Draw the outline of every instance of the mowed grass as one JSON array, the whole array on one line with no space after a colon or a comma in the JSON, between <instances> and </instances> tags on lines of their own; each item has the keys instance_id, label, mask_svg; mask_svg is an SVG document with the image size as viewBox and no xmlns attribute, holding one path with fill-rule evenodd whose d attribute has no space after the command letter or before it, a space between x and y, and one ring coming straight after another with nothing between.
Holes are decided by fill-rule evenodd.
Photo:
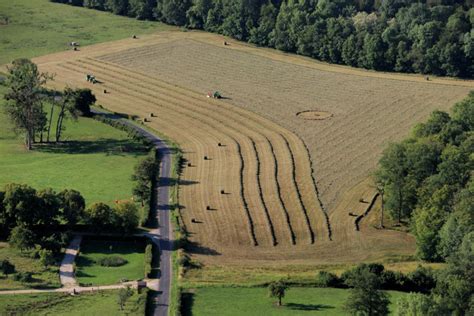
<instances>
[{"instance_id":1,"label":"mowed grass","mask_svg":"<svg viewBox=\"0 0 474 316\"><path fill-rule=\"evenodd\" d=\"M82 284L105 285L118 284L123 279L132 280L136 280L144 278L144 250L145 246L143 242L125 241L112 241L84 239L81 245L79 257L76 260L76 275L78 282ZM129 261L125 265L117 267L104 267L99 265L98 260L108 256L119 256Z\"/></svg>"},{"instance_id":2,"label":"mowed grass","mask_svg":"<svg viewBox=\"0 0 474 316\"><path fill-rule=\"evenodd\" d=\"M146 293L139 294L135 293L127 302L123 311L121 311L117 302L118 291L112 291L107 291L97 292L93 294L85 293L76 296L72 296L68 294L57 293L22 295L4 295L0 296L0 315L66 315L70 316L79 315L145 315Z\"/></svg>"},{"instance_id":3,"label":"mowed grass","mask_svg":"<svg viewBox=\"0 0 474 316\"><path fill-rule=\"evenodd\" d=\"M21 57L31 58L49 53L68 49L67 44L72 41L79 42L82 46L129 37L135 34L145 34L172 28L158 22L142 21L125 17L116 16L111 13L66 5L52 3L47 0L0 0L0 23L2 23L5 16L9 18L9 25L0 24L0 64L10 63L13 59Z\"/></svg>"},{"instance_id":4,"label":"mowed grass","mask_svg":"<svg viewBox=\"0 0 474 316\"><path fill-rule=\"evenodd\" d=\"M0 276L0 290L12 290L30 288L58 288L61 286L58 271L59 270L57 266L51 266L46 269L40 264L39 260L27 257L11 247L6 243L0 241L0 260L8 259L11 263L15 265L16 272L29 272L33 273L33 282L28 283L28 288L20 282L13 280L13 275L9 275L8 277ZM0 306L2 297L0 296ZM0 315L2 315L0 307Z\"/></svg>"},{"instance_id":5,"label":"mowed grass","mask_svg":"<svg viewBox=\"0 0 474 316\"><path fill-rule=\"evenodd\" d=\"M131 178L134 167L140 158L147 154L146 150L142 145L128 137L127 133L89 118L79 118L77 122L70 120L66 120L63 140L69 141L65 144L43 146L29 152L25 150L23 136L15 134L7 116L4 111L4 105L3 95L7 89L0 85L0 191L7 183L25 183L37 189L51 187L58 191L68 188L78 190L84 196L87 204L100 201L110 203L118 199L126 199L131 197L133 182Z\"/></svg>"},{"instance_id":6,"label":"mowed grass","mask_svg":"<svg viewBox=\"0 0 474 316\"><path fill-rule=\"evenodd\" d=\"M234 288L212 287L194 289L193 293L185 295L184 302L186 307L184 315L192 315L197 316L204 315L208 316L213 315L313 315L347 315L343 308L343 306L350 292L344 289L324 288L290 288L287 292L283 301L284 305L279 308L276 304L277 299L268 297L268 290L265 288ZM390 311L394 313L397 299L406 294L401 292L388 291L391 300Z\"/></svg>"}]
</instances>

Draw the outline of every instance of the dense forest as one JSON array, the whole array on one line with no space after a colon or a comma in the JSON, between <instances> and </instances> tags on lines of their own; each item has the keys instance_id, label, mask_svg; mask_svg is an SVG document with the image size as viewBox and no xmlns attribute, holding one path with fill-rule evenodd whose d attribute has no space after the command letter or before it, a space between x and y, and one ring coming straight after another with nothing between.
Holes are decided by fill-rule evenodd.
<instances>
[{"instance_id":1,"label":"dense forest","mask_svg":"<svg viewBox=\"0 0 474 316\"><path fill-rule=\"evenodd\" d=\"M474 182L472 178L474 169L474 91L466 99L454 105L451 115L440 111L434 111L428 121L415 127L410 138L400 143L391 144L385 151L379 163L380 165L376 178L379 184L379 188L383 190L385 203L393 218L409 223L416 238L418 254L421 259L432 261L445 260L458 250L464 239L469 233L474 234Z\"/></svg>"},{"instance_id":2,"label":"dense forest","mask_svg":"<svg viewBox=\"0 0 474 316\"><path fill-rule=\"evenodd\" d=\"M50 0L94 9L111 11L115 14L133 17L139 19L158 20L170 24L219 33L262 46L267 46L312 57L323 61L376 70L455 76L472 78L474 74L474 0L427 0L423 1L403 0L266 0Z\"/></svg>"}]
</instances>

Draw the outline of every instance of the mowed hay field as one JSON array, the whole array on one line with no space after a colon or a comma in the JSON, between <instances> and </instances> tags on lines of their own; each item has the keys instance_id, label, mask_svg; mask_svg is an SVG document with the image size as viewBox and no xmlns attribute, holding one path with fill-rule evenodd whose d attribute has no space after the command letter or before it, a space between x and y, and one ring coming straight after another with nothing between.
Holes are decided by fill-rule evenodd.
<instances>
[{"instance_id":1,"label":"mowed hay field","mask_svg":"<svg viewBox=\"0 0 474 316\"><path fill-rule=\"evenodd\" d=\"M221 42L215 43L197 36L189 39L178 40L107 55L99 59L134 69L190 89L203 92L214 89L220 90L230 103L253 111L285 127L299 135L309 147L322 200L329 210L334 208L339 194L363 180L374 167L387 142L398 140L405 136L414 124L423 120L435 109L448 110L455 100L460 100L468 94L470 88L390 79L324 71L307 65L300 65L259 54L245 46L234 43L225 48ZM309 110L323 111L333 115L328 119L315 121L300 118L295 114Z\"/></svg>"},{"instance_id":2,"label":"mowed hay field","mask_svg":"<svg viewBox=\"0 0 474 316\"><path fill-rule=\"evenodd\" d=\"M146 124L168 136L181 145L186 160L180 185L180 203L183 222L190 234L194 254L205 263L264 264L314 262L348 262L379 258L389 254L413 254L413 238L397 231L378 231L366 225L359 232L355 232L353 218L348 216L348 206L354 212L363 212L366 204L357 204L360 197L370 199L374 192L364 179L375 164L384 144L404 136L414 123L427 117L434 108L445 108L468 93L470 82L443 80L424 83L420 78L396 75L390 76L319 64L305 59L232 42L224 48L220 36L198 32L165 32L158 34L86 47L77 52L64 52L35 59L42 70L58 74L53 85L87 86L94 90L101 104L114 111L138 115L149 120ZM328 119L314 121L297 118L295 113L309 109L332 113ZM204 97L210 90L220 90L226 98L220 101ZM93 74L102 82L97 85L88 84L84 78L87 73ZM347 189L340 200L346 202L337 207L335 198Z\"/></svg>"}]
</instances>

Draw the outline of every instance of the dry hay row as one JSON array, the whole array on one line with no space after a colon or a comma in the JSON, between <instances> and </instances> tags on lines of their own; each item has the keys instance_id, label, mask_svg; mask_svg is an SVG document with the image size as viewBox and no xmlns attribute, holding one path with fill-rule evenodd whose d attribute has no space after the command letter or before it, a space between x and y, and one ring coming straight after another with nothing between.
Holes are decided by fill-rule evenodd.
<instances>
[{"instance_id":1,"label":"dry hay row","mask_svg":"<svg viewBox=\"0 0 474 316\"><path fill-rule=\"evenodd\" d=\"M258 246L258 242L256 238L255 231L254 223L248 207L248 203L246 198L245 197L245 188L243 178L244 180L244 175L245 165L244 161L240 144L234 139L236 143L237 147L237 151L241 162L239 170L240 178L240 188L239 193L241 198L243 202L244 208L247 216L247 220L249 224L249 230L252 241L254 246Z\"/></svg>"},{"instance_id":2,"label":"dry hay row","mask_svg":"<svg viewBox=\"0 0 474 316\"><path fill-rule=\"evenodd\" d=\"M257 178L258 190L263 206L270 232L272 239L273 246L276 246L278 243L275 233L274 227L269 213L268 208L263 195L261 180L261 175L260 171L261 165L259 154L254 140L252 139L251 138L251 142L254 149L255 157L257 163L256 178Z\"/></svg>"},{"instance_id":3,"label":"dry hay row","mask_svg":"<svg viewBox=\"0 0 474 316\"><path fill-rule=\"evenodd\" d=\"M369 214L377 199L380 194L377 191L373 197L371 200L371 201L364 212L364 213L358 216L357 217L354 222L356 231L359 231L360 229L360 221Z\"/></svg>"},{"instance_id":4,"label":"dry hay row","mask_svg":"<svg viewBox=\"0 0 474 316\"><path fill-rule=\"evenodd\" d=\"M300 190L296 181L296 174L295 160L292 152L290 152L290 154L291 162L293 166L292 171L293 169L293 174L292 179L294 183L294 186L298 195L306 222L308 230L310 234L310 238L312 245L315 241L315 234L311 225L308 213L306 208L302 201L302 198ZM289 144L287 139L282 136L282 137L289 148Z\"/></svg>"},{"instance_id":5,"label":"dry hay row","mask_svg":"<svg viewBox=\"0 0 474 316\"><path fill-rule=\"evenodd\" d=\"M285 212L285 210L282 204L282 211ZM276 183L278 181L277 178L274 182ZM226 124L225 122L221 122L222 124ZM148 93L142 92L143 94L147 94ZM206 112L206 116L208 117L209 116ZM144 88L147 88L142 85L141 86ZM115 79L119 79L120 80L119 78L115 77ZM151 97L151 96L149 93L148 95ZM281 199L281 196L278 198ZM87 66L88 65L84 66L87 67ZM90 68L89 68L89 69L93 70ZM137 85L140 86L140 84ZM82 65L81 67L83 67ZM161 94L160 96L162 96ZM286 224L288 224L287 222ZM268 211L268 208L267 209Z\"/></svg>"},{"instance_id":6,"label":"dry hay row","mask_svg":"<svg viewBox=\"0 0 474 316\"><path fill-rule=\"evenodd\" d=\"M319 192L318 187L316 184L316 179L314 178L314 174L315 172L313 168L313 163L311 159L308 157L310 157L310 153L309 149L306 144L306 143L302 142L306 150L306 153L310 162L310 167L311 171L310 173L312 180L313 185L316 198L323 213L326 221L326 225L328 230L328 237L331 242L332 240L332 231L328 213L320 197L320 193Z\"/></svg>"},{"instance_id":7,"label":"dry hay row","mask_svg":"<svg viewBox=\"0 0 474 316\"><path fill-rule=\"evenodd\" d=\"M208 123L201 120L198 120L202 123L206 125L207 125L212 128L216 126L213 126ZM69 66L64 66L62 67L70 70L73 71L77 71L77 69L68 67ZM116 81L113 83L109 83L106 85L112 86L116 85L121 86L119 85L118 85ZM181 113L180 114L184 115L189 116L189 115L181 111L177 111ZM126 86L122 85L121 88L127 88ZM95 69L89 68L87 69L92 70L94 70ZM254 221L252 219L251 223L253 224ZM254 231L253 226L252 227L252 231ZM251 234L254 235L255 235L255 233ZM248 202L246 202L247 204L248 206ZM76 66L79 67L81 66ZM145 101L147 101L146 99ZM143 97L142 98L143 100ZM243 183L243 180L242 181ZM252 238L253 240L253 237Z\"/></svg>"},{"instance_id":8,"label":"dry hay row","mask_svg":"<svg viewBox=\"0 0 474 316\"><path fill-rule=\"evenodd\" d=\"M297 244L296 243L296 239L294 231L292 226L290 217L288 211L282 198L281 189L279 181L276 181L277 193L281 207L282 207L286 219L290 234L290 237L293 245ZM272 144L268 138L266 138L267 142L270 147L274 162L275 166L274 171L274 175L275 179L279 179L279 172L278 161L275 154L274 148Z\"/></svg>"}]
</instances>

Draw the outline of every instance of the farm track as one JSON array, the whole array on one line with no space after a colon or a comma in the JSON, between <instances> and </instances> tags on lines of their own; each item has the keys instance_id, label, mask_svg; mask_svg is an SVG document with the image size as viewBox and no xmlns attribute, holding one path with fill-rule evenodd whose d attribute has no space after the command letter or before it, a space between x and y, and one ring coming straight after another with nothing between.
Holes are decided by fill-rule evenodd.
<instances>
[{"instance_id":1,"label":"farm track","mask_svg":"<svg viewBox=\"0 0 474 316\"><path fill-rule=\"evenodd\" d=\"M98 64L97 67L101 67L101 69L93 68L91 68L90 64L91 64L89 59L87 64L84 64L84 62L78 62L80 63L75 66L82 67L86 67L79 69L75 68L69 69L76 72L79 71L83 71L87 70L94 71L94 74L98 75L99 74L102 74L102 76L111 76L111 74L107 74L103 72L102 73L100 72L103 67L105 69L104 65ZM110 69L110 71L115 73L114 77L108 77L107 84L111 85L111 82L114 82L118 80L117 75L119 72L112 69ZM142 88L146 88L149 92L150 88L156 90L156 88L143 86L143 78L142 76L141 78L137 78L137 79L141 79L140 82L142 82L142 83L137 85L135 84L132 86L136 87L142 85ZM155 97L157 96L152 94L145 92L147 91L140 91L140 94L143 99L143 95L147 95L148 93L148 97ZM117 87L111 87L113 91L115 91L113 89L118 90L127 89L126 84L125 86ZM194 100L187 100L185 101L196 103L196 100L192 99ZM130 76L130 74L127 74L126 78L129 79L134 76ZM206 117L208 117L210 113L205 113ZM195 108L193 108L194 112L195 113L196 113ZM240 129L241 125L239 124L238 128ZM98 77L99 78L103 78L99 75ZM163 97L163 94L160 94L161 97ZM289 148L290 153L291 153L291 149ZM141 97L138 94L137 97ZM207 104L207 101L203 103ZM124 112L129 112L129 110L128 110ZM202 103L201 99L199 101ZM112 95L115 93L115 92L113 92ZM271 136L275 137L274 135ZM281 211L284 212L284 210ZM69 66L64 66L67 67ZM287 168L283 169L284 170ZM282 216L277 216L280 217Z\"/></svg>"},{"instance_id":2,"label":"farm track","mask_svg":"<svg viewBox=\"0 0 474 316\"><path fill-rule=\"evenodd\" d=\"M118 86L117 85L113 86L120 78L117 78L117 72L114 72L115 76L115 78L110 77L106 77L112 75L104 72L101 72L100 69L93 68L88 64L84 65L80 63L75 63L77 64L72 64L72 68L71 69L71 64L65 65L63 67L69 68L70 71L78 72L79 71L93 71L93 72L99 79L104 78L106 82L107 83L102 86L106 87L110 87L112 94L107 96L107 98L109 98L115 94L117 94L113 91L117 91L122 90L127 88L126 85ZM144 95L146 96L146 93L144 94L141 91L138 96L128 92L127 95L132 95L134 96L132 100L129 101L132 102L136 103L137 99L144 98ZM273 218L282 219L286 222L284 225L278 225L278 227L285 227L285 225L289 226L288 223L285 218L280 215L273 215ZM279 201L281 210L280 210L283 214L286 212L284 208L281 207L281 203L282 197L278 197L277 201ZM156 99L152 100L145 100L147 99L143 100L151 103L153 102L151 101L158 102ZM261 146L262 141L258 141L260 142L256 142L257 146ZM123 112L129 112L131 111L125 107L127 106L124 106L125 111ZM149 98L156 97L152 94L148 94ZM275 168L277 168L276 164L273 168L273 174L275 174ZM286 236L291 235L291 232L286 232ZM161 101L160 102L156 104L160 104L162 108L164 106L163 105ZM249 222L250 222L254 221L252 217L250 217ZM116 100L119 101L123 101L122 95L120 98L122 100ZM160 116L160 113L158 109L157 115ZM196 111L193 112L194 117L196 115ZM194 100L189 100L192 102L197 102ZM206 117L210 116L206 112ZM283 237L280 239L286 239L288 238ZM135 89L138 86L134 84ZM147 108L148 111L151 111L151 109ZM127 76L128 80L131 76ZM271 183L268 181L264 182L267 183ZM289 231L291 231L291 228L288 228ZM185 113L180 112L180 114L184 114ZM282 236L283 233L278 234ZM145 88L149 89L149 87L145 87ZM155 118L151 120L155 121ZM264 164L267 165L272 165L270 164ZM189 226L188 222L186 225ZM249 230L252 231L251 227ZM74 68L76 67L81 67L79 68ZM290 237L290 238L287 239L293 239ZM269 168L272 169L272 167ZM268 172L265 173L268 174ZM242 204L244 204L243 201ZM249 234L252 235L252 233Z\"/></svg>"}]
</instances>

